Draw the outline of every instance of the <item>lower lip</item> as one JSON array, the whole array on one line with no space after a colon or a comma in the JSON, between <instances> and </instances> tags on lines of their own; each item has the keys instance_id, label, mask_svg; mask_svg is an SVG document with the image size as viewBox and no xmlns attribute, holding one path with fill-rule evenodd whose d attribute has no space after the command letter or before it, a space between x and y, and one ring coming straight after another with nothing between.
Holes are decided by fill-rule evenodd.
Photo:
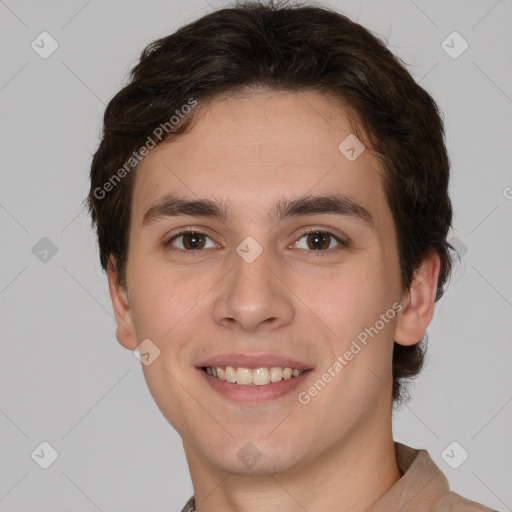
<instances>
[{"instance_id":1,"label":"lower lip","mask_svg":"<svg viewBox=\"0 0 512 512\"><path fill-rule=\"evenodd\" d=\"M227 398L239 402L267 402L281 397L291 392L303 383L306 376L310 374L311 370L306 371L298 377L294 377L276 382L271 382L265 385L241 385L221 380L217 377L211 376L201 369L198 369L208 385Z\"/></svg>"}]
</instances>

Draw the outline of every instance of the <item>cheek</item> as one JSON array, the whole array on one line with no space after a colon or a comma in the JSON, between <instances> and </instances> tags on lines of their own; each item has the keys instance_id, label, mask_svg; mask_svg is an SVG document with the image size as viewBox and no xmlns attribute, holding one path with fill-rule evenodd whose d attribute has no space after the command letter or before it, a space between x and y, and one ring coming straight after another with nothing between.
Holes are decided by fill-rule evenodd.
<instances>
[{"instance_id":1,"label":"cheek","mask_svg":"<svg viewBox=\"0 0 512 512\"><path fill-rule=\"evenodd\" d=\"M329 328L328 334L329 354L325 364L330 363L332 358L347 355L348 367L343 370L344 375L361 391L363 383L359 381L362 375L367 375L367 371L361 368L373 368L374 373L386 379L388 363L391 359L392 344L396 322L397 313L393 306L399 296L399 288L394 280L393 272L385 268L386 262L377 257L341 268L316 282L315 286L307 290L303 288L302 293L307 294L309 302L316 314Z\"/></svg>"},{"instance_id":2,"label":"cheek","mask_svg":"<svg viewBox=\"0 0 512 512\"><path fill-rule=\"evenodd\" d=\"M315 311L335 331L347 332L347 329L360 329L373 322L392 305L396 292L395 287L391 287L386 276L386 271L380 263L375 261L361 262L336 269L321 278L317 278L310 286L303 287L303 295L308 297L309 302Z\"/></svg>"},{"instance_id":3,"label":"cheek","mask_svg":"<svg viewBox=\"0 0 512 512\"><path fill-rule=\"evenodd\" d=\"M192 286L182 280L170 275L163 269L159 269L154 265L139 267L145 269L149 266L150 270L144 270L138 274L133 276L129 288L130 296L134 298L130 302L133 321L138 334L146 338L163 341L169 337L173 328L186 314L198 300L197 293Z\"/></svg>"}]
</instances>

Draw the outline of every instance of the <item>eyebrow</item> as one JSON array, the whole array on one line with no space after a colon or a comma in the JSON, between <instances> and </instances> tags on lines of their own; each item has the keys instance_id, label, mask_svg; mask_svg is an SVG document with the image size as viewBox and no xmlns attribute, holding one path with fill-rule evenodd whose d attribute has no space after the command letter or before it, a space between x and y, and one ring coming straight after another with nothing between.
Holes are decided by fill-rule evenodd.
<instances>
[{"instance_id":1,"label":"eyebrow","mask_svg":"<svg viewBox=\"0 0 512 512\"><path fill-rule=\"evenodd\" d=\"M271 214L273 220L280 221L287 218L319 214L333 214L345 217L350 217L364 222L371 228L375 229L375 222L373 217L367 209L349 197L341 195L325 194L327 195L308 195L292 199L288 198L281 198L274 205ZM148 209L144 215L142 225L147 226L159 220L170 217L183 216L209 217L217 219L224 223L230 222L232 215L226 202L207 199L189 199L170 194L163 197Z\"/></svg>"}]
</instances>

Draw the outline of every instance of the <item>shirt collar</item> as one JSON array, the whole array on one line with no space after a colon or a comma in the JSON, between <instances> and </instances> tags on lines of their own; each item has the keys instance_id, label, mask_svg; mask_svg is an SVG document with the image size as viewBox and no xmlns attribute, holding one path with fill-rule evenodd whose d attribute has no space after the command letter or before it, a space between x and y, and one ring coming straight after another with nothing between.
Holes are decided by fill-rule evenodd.
<instances>
[{"instance_id":1,"label":"shirt collar","mask_svg":"<svg viewBox=\"0 0 512 512\"><path fill-rule=\"evenodd\" d=\"M396 460L402 476L367 512L389 512L399 510L405 512L409 510L413 511L431 510L435 503L445 494L449 491L449 484L447 479L431 458L426 450L419 450L394 441Z\"/></svg>"}]
</instances>

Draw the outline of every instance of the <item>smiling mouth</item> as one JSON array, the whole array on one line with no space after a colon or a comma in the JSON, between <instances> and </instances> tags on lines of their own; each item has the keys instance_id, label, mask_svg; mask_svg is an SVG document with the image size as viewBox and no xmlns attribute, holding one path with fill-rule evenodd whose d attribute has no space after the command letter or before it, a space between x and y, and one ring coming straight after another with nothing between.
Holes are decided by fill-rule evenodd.
<instances>
[{"instance_id":1,"label":"smiling mouth","mask_svg":"<svg viewBox=\"0 0 512 512\"><path fill-rule=\"evenodd\" d=\"M227 366L225 367L201 367L201 369L209 375L223 381L246 386L260 386L291 379L299 377L306 372L311 371L308 369L298 369L287 367L262 367L254 369L241 367Z\"/></svg>"}]
</instances>

